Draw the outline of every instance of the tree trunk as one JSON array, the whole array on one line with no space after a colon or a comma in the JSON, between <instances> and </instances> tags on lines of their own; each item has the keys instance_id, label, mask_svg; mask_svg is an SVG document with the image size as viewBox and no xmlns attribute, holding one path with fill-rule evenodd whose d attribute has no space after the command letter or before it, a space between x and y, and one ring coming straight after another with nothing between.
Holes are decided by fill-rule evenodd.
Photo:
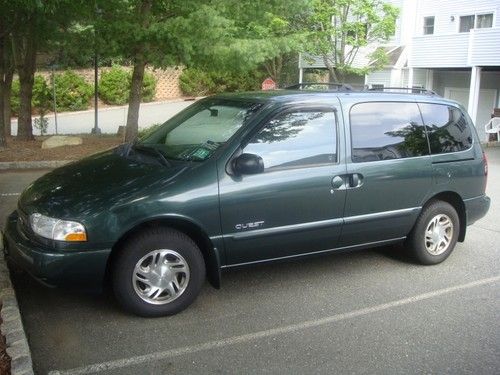
<instances>
[{"instance_id":1,"label":"tree trunk","mask_svg":"<svg viewBox=\"0 0 500 375\"><path fill-rule=\"evenodd\" d=\"M144 41L139 41L135 48L134 59L134 66L129 97L129 103L125 136L125 141L130 142L137 136L138 130L138 126L139 112L142 94L142 90L144 74L146 63L145 53L147 50L147 43ZM152 0L142 0L136 9L137 13L141 20L142 29L147 29L150 22L150 16L152 5Z\"/></svg>"},{"instance_id":2,"label":"tree trunk","mask_svg":"<svg viewBox=\"0 0 500 375\"><path fill-rule=\"evenodd\" d=\"M3 106L4 136L10 137L12 133L11 124L11 104L10 100L12 88L13 75L14 71L12 65L8 72L4 73L4 80L3 85L4 83L3 91L4 89L3 96Z\"/></svg>"},{"instance_id":3,"label":"tree trunk","mask_svg":"<svg viewBox=\"0 0 500 375\"><path fill-rule=\"evenodd\" d=\"M129 97L129 104L128 108L126 129L125 138L125 142L131 142L137 136L138 130L138 126L139 112L142 94L142 89L145 66L146 65L143 57L142 56L135 61L132 77L131 86Z\"/></svg>"},{"instance_id":4,"label":"tree trunk","mask_svg":"<svg viewBox=\"0 0 500 375\"><path fill-rule=\"evenodd\" d=\"M13 53L15 65L19 74L20 86L20 105L18 123L17 138L20 140L34 140L33 134L31 113L32 115L32 108L31 104L36 62L37 39L35 27L35 21L36 15L30 18L23 34L13 35Z\"/></svg>"},{"instance_id":5,"label":"tree trunk","mask_svg":"<svg viewBox=\"0 0 500 375\"><path fill-rule=\"evenodd\" d=\"M3 117L4 111L4 102L3 98L0 98L0 108L0 150L3 150L6 146L5 136L4 129L5 125L4 120L4 115ZM0 87L0 95L4 96L3 95L3 87ZM0 86L4 86L2 85L0 85Z\"/></svg>"},{"instance_id":6,"label":"tree trunk","mask_svg":"<svg viewBox=\"0 0 500 375\"><path fill-rule=\"evenodd\" d=\"M25 72L21 75L19 71L20 81L20 103L18 120L17 139L27 141L34 140L32 125L32 104L31 106L33 92L34 74L29 74Z\"/></svg>"}]
</instances>

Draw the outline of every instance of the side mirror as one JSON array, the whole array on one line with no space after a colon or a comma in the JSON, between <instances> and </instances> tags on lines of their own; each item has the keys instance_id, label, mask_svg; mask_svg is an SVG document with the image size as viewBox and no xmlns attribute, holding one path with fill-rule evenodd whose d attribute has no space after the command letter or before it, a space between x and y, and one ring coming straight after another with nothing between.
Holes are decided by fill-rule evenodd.
<instances>
[{"instance_id":1,"label":"side mirror","mask_svg":"<svg viewBox=\"0 0 500 375\"><path fill-rule=\"evenodd\" d=\"M256 174L264 172L264 164L263 159L259 156L254 154L244 153L233 160L232 164L234 172L240 175Z\"/></svg>"}]
</instances>

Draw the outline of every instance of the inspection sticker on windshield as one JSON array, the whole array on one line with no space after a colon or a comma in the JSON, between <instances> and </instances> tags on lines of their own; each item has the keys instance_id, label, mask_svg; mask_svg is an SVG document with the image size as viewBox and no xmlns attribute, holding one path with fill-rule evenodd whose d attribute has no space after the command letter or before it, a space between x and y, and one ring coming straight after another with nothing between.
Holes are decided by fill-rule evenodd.
<instances>
[{"instance_id":1,"label":"inspection sticker on windshield","mask_svg":"<svg viewBox=\"0 0 500 375\"><path fill-rule=\"evenodd\" d=\"M204 148L199 148L192 153L192 157L198 158L204 160L211 152L211 151Z\"/></svg>"}]
</instances>

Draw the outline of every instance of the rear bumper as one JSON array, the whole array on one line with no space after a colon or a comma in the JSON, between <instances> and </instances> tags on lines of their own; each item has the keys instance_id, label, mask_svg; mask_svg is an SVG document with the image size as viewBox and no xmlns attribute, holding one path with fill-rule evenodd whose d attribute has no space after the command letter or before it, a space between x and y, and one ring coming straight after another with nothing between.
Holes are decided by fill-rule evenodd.
<instances>
[{"instance_id":1,"label":"rear bumper","mask_svg":"<svg viewBox=\"0 0 500 375\"><path fill-rule=\"evenodd\" d=\"M58 251L54 249L44 247L34 242L28 238L18 230L17 219L17 214L14 213L9 216L6 226L3 238L4 244L4 253L7 260L16 264L29 273L35 278L45 284L52 286L64 286L68 285L92 288L101 288L103 281L107 262L111 249L106 249L83 251Z\"/></svg>"},{"instance_id":2,"label":"rear bumper","mask_svg":"<svg viewBox=\"0 0 500 375\"><path fill-rule=\"evenodd\" d=\"M484 217L488 211L490 206L490 198L485 195L469 199L465 199L464 202L466 210L467 225L471 225L478 220Z\"/></svg>"}]
</instances>

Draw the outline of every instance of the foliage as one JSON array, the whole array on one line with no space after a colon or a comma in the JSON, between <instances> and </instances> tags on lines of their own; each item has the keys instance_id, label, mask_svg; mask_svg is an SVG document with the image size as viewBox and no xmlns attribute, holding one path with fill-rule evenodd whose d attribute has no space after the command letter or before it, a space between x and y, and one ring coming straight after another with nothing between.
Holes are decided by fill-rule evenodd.
<instances>
[{"instance_id":1,"label":"foliage","mask_svg":"<svg viewBox=\"0 0 500 375\"><path fill-rule=\"evenodd\" d=\"M84 110L88 108L90 99L94 92L93 85L88 84L84 79L84 78L73 71L68 70L55 76L55 86L57 111L71 111Z\"/></svg>"},{"instance_id":2,"label":"foliage","mask_svg":"<svg viewBox=\"0 0 500 375\"><path fill-rule=\"evenodd\" d=\"M113 66L110 70L102 72L100 77L98 90L100 99L109 104L123 105L123 104L127 103L130 87L130 72L118 66Z\"/></svg>"},{"instance_id":3,"label":"foliage","mask_svg":"<svg viewBox=\"0 0 500 375\"><path fill-rule=\"evenodd\" d=\"M121 67L115 65L110 70L102 72L99 82L99 96L105 103L109 104L122 105L128 103L131 81L131 72ZM142 89L142 100L145 102L151 102L154 98L156 87L156 80L153 74L145 72Z\"/></svg>"},{"instance_id":4,"label":"foliage","mask_svg":"<svg viewBox=\"0 0 500 375\"><path fill-rule=\"evenodd\" d=\"M163 125L164 124L156 123L158 124L154 124L146 128L141 129L138 133L138 137L141 139L143 139L147 137Z\"/></svg>"},{"instance_id":5,"label":"foliage","mask_svg":"<svg viewBox=\"0 0 500 375\"><path fill-rule=\"evenodd\" d=\"M264 78L263 73L258 71L251 71L246 73L209 71L193 68L188 68L183 71L179 79L181 89L184 94L192 96L203 96L223 92L247 91L259 89L261 83Z\"/></svg>"},{"instance_id":6,"label":"foliage","mask_svg":"<svg viewBox=\"0 0 500 375\"><path fill-rule=\"evenodd\" d=\"M37 74L34 77L33 92L32 101L31 101L33 109L34 110L40 113L46 113L50 109L51 103L51 93L47 83L43 76ZM15 79L12 84L11 103L12 113L16 115L19 113L20 99L20 83L18 79Z\"/></svg>"},{"instance_id":7,"label":"foliage","mask_svg":"<svg viewBox=\"0 0 500 375\"><path fill-rule=\"evenodd\" d=\"M365 68L358 68L353 65L361 47L365 47L370 43L381 43L388 40L394 33L399 10L394 6L381 0L312 0L312 9L304 24L310 31L308 37L307 52L312 54L321 56L331 75L336 82L342 81L343 77L348 74L364 74L369 70L377 69L378 65ZM381 50L377 50L372 57L382 64Z\"/></svg>"},{"instance_id":8,"label":"foliage","mask_svg":"<svg viewBox=\"0 0 500 375\"><path fill-rule=\"evenodd\" d=\"M142 101L145 102L150 102L154 100L154 98L156 90L156 86L157 82L155 76L151 73L146 71L143 78L142 93Z\"/></svg>"},{"instance_id":9,"label":"foliage","mask_svg":"<svg viewBox=\"0 0 500 375\"><path fill-rule=\"evenodd\" d=\"M39 116L41 117L34 119L34 127L37 128L42 136L47 133L48 125L48 119L46 118L42 115Z\"/></svg>"}]
</instances>

